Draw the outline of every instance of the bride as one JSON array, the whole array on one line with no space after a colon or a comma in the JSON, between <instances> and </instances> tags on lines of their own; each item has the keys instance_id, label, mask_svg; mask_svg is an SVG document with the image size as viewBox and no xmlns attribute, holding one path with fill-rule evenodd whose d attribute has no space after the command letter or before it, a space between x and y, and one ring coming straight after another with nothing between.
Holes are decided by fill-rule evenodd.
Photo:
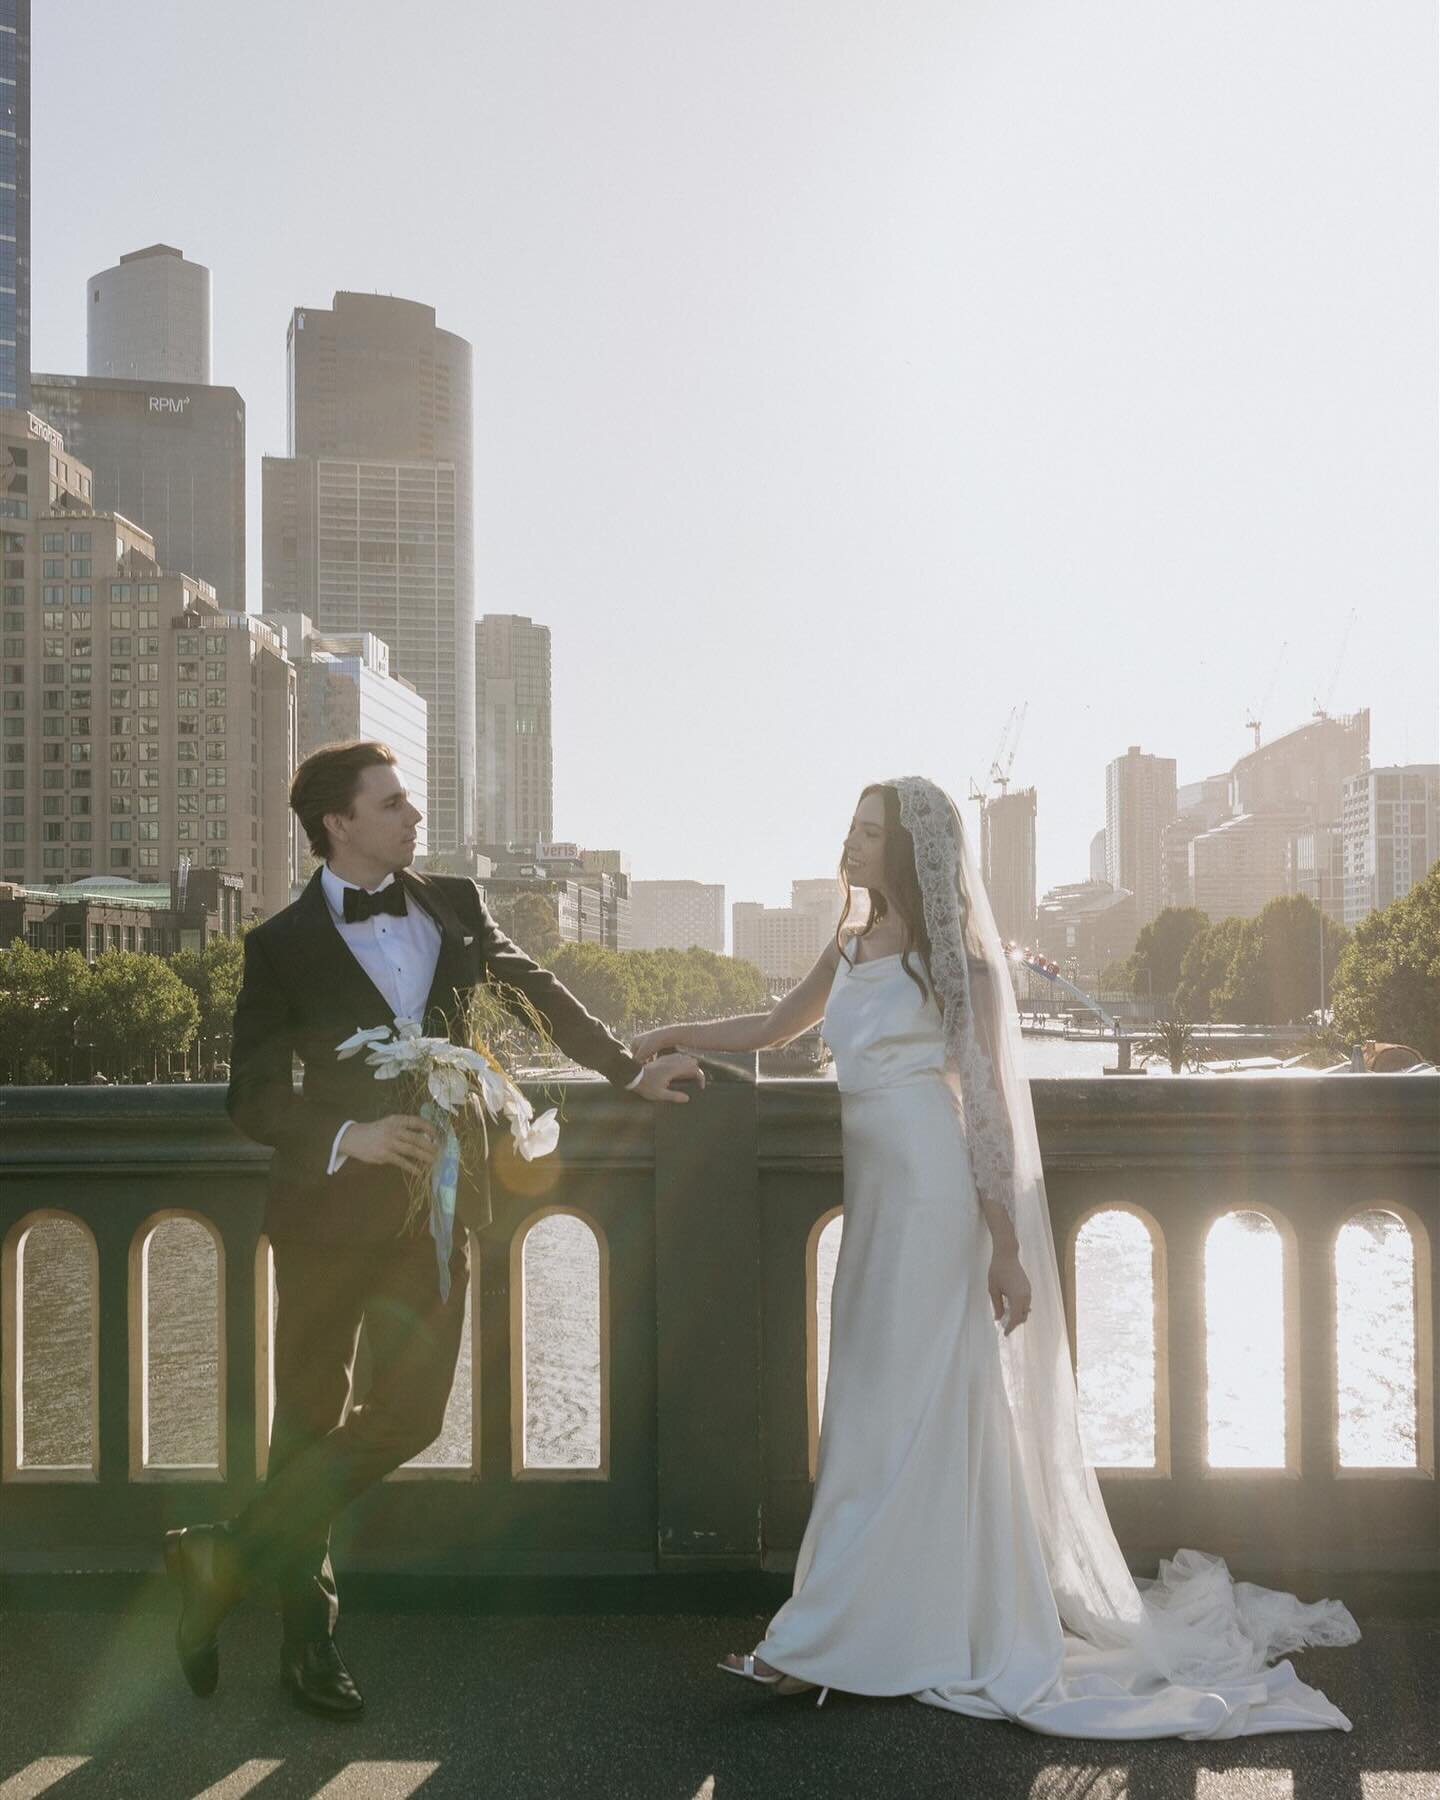
<instances>
[{"instance_id":1,"label":"bride","mask_svg":"<svg viewBox=\"0 0 1440 1800\"><path fill-rule=\"evenodd\" d=\"M1350 1644L1360 1634L1347 1608L1233 1582L1221 1559L1182 1549L1152 1583L1129 1574L1080 1441L1076 1391L1013 992L994 921L953 801L929 780L909 777L865 788L846 839L841 881L869 894L866 924L830 945L803 982L766 1014L663 1028L635 1040L642 1059L670 1049L753 1050L786 1041L823 1018L842 1097L845 1227L834 1286L828 1386L812 1510L798 1557L794 1590L754 1653L729 1657L721 1668L783 1692L833 1688L868 1695L905 1695L970 1716L1009 1719L1043 1733L1084 1738L1220 1738L1290 1729L1350 1728L1348 1719L1279 1657L1310 1644Z\"/></svg>"}]
</instances>

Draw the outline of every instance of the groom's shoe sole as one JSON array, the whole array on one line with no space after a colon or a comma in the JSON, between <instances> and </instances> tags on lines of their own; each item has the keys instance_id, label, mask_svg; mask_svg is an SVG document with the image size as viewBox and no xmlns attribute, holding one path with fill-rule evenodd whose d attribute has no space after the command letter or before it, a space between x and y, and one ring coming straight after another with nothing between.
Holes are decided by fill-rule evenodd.
<instances>
[{"instance_id":1,"label":"groom's shoe sole","mask_svg":"<svg viewBox=\"0 0 1440 1800\"><path fill-rule=\"evenodd\" d=\"M176 1589L180 1600L180 1612L176 1634L176 1651L183 1675L192 1692L198 1697L209 1697L215 1693L219 1680L219 1653L218 1638L214 1632L196 1644L188 1640L185 1628L188 1615L196 1608L199 1600L193 1590L202 1579L191 1564L190 1546L185 1546L186 1530L180 1529L165 1533L164 1559L167 1576Z\"/></svg>"}]
</instances>

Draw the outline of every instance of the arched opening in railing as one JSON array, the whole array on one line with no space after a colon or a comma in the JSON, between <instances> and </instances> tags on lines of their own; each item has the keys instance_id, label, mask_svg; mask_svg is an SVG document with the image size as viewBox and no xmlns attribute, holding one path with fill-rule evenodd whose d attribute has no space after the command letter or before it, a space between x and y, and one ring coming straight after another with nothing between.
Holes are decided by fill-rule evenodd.
<instances>
[{"instance_id":1,"label":"arched opening in railing","mask_svg":"<svg viewBox=\"0 0 1440 1800\"><path fill-rule=\"evenodd\" d=\"M1167 1291L1164 1238L1155 1219L1140 1206L1108 1200L1082 1215L1071 1235L1067 1272L1082 1436L1089 1459L1100 1468L1165 1475L1170 1467Z\"/></svg>"},{"instance_id":2,"label":"arched opening in railing","mask_svg":"<svg viewBox=\"0 0 1440 1800\"><path fill-rule=\"evenodd\" d=\"M267 1471L270 1438L275 1411L274 1353L277 1300L273 1250L268 1237L262 1234L257 1243L254 1266L255 1337L256 1463L256 1479L264 1480Z\"/></svg>"},{"instance_id":3,"label":"arched opening in railing","mask_svg":"<svg viewBox=\"0 0 1440 1800\"><path fill-rule=\"evenodd\" d=\"M456 1365L441 1432L428 1447L395 1471L391 1479L448 1477L468 1478L478 1473L480 1458L480 1418L478 1373L480 1362L479 1309L476 1299L480 1254L472 1236L470 1248L470 1274L466 1284L463 1325Z\"/></svg>"},{"instance_id":4,"label":"arched opening in railing","mask_svg":"<svg viewBox=\"0 0 1440 1800\"><path fill-rule=\"evenodd\" d=\"M1206 1234L1204 1257L1204 1302L1206 1349L1206 1464L1213 1469L1298 1469L1298 1252L1293 1229L1286 1218L1268 1209L1245 1206L1215 1217Z\"/></svg>"},{"instance_id":5,"label":"arched opening in railing","mask_svg":"<svg viewBox=\"0 0 1440 1800\"><path fill-rule=\"evenodd\" d=\"M3 1349L0 1354L4 1393L3 1478L7 1481L94 1481L99 1472L99 1280L97 1247L92 1233L80 1220L61 1210L41 1209L20 1219L7 1235L0 1256L0 1318L3 1322Z\"/></svg>"},{"instance_id":6,"label":"arched opening in railing","mask_svg":"<svg viewBox=\"0 0 1440 1800\"><path fill-rule=\"evenodd\" d=\"M129 1376L130 1474L132 1480L225 1479L226 1469L225 1392L226 1388L225 1267L223 1243L215 1224L193 1212L170 1208L147 1219L132 1238L129 1260Z\"/></svg>"},{"instance_id":7,"label":"arched opening in railing","mask_svg":"<svg viewBox=\"0 0 1440 1800\"><path fill-rule=\"evenodd\" d=\"M827 1388L831 1329L831 1305L835 1273L843 1234L843 1209L837 1206L816 1219L806 1243L806 1357L808 1464L811 1481L815 1478L819 1440Z\"/></svg>"},{"instance_id":8,"label":"arched opening in railing","mask_svg":"<svg viewBox=\"0 0 1440 1800\"><path fill-rule=\"evenodd\" d=\"M537 1211L516 1231L511 1248L512 1474L518 1478L605 1479L609 1472L609 1304L608 1243L596 1221L573 1209L555 1206Z\"/></svg>"},{"instance_id":9,"label":"arched opening in railing","mask_svg":"<svg viewBox=\"0 0 1440 1800\"><path fill-rule=\"evenodd\" d=\"M1430 1302L1431 1272L1428 1237L1420 1220L1407 1207L1387 1204L1356 1209L1337 1230L1332 1253L1336 1327L1335 1460L1338 1471L1407 1470L1433 1475L1433 1355Z\"/></svg>"}]
</instances>

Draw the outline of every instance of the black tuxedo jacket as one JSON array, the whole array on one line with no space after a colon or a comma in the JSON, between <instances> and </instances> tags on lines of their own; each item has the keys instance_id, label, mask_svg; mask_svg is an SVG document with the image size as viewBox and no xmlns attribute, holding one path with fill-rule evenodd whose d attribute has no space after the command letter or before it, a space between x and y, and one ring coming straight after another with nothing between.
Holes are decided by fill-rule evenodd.
<instances>
[{"instance_id":1,"label":"black tuxedo jacket","mask_svg":"<svg viewBox=\"0 0 1440 1800\"><path fill-rule=\"evenodd\" d=\"M409 1203L405 1178L399 1169L347 1160L334 1175L326 1175L334 1138L344 1122L370 1122L397 1110L395 1089L375 1076L363 1053L340 1062L334 1050L358 1029L393 1023L394 1011L365 973L333 923L318 870L299 899L246 934L243 981L236 1009L227 1111L246 1136L273 1148L264 1228L272 1241L283 1239L342 1245L388 1240L402 1234ZM498 929L469 878L418 874L401 872L408 904L421 906L439 926L442 940L424 1017L424 1032L458 1041L459 1002L470 988L489 977L522 995L545 1022L554 1040L570 1057L624 1087L640 1070L623 1045L548 971L540 967ZM462 1184L457 1210L464 1221L479 1228L490 1220L488 1180L484 1174ZM294 1091L293 1058L304 1063L302 1090Z\"/></svg>"}]
</instances>

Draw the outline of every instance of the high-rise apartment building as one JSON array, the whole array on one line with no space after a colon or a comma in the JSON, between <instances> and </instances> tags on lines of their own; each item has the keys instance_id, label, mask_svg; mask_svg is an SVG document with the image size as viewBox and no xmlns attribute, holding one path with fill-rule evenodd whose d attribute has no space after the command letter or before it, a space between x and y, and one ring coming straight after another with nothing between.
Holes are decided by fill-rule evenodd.
<instances>
[{"instance_id":1,"label":"high-rise apartment building","mask_svg":"<svg viewBox=\"0 0 1440 1800\"><path fill-rule=\"evenodd\" d=\"M636 880L631 885L633 946L638 949L685 949L696 947L723 955L725 944L725 890L723 884L707 884L690 880Z\"/></svg>"},{"instance_id":2,"label":"high-rise apartment building","mask_svg":"<svg viewBox=\"0 0 1440 1800\"><path fill-rule=\"evenodd\" d=\"M1344 924L1351 929L1372 912L1407 894L1440 858L1440 764L1388 766L1354 775L1345 784L1343 800L1343 848Z\"/></svg>"},{"instance_id":3,"label":"high-rise apartment building","mask_svg":"<svg viewBox=\"0 0 1440 1800\"><path fill-rule=\"evenodd\" d=\"M0 0L0 409L29 405L31 314L31 0Z\"/></svg>"},{"instance_id":4,"label":"high-rise apartment building","mask_svg":"<svg viewBox=\"0 0 1440 1800\"><path fill-rule=\"evenodd\" d=\"M211 380L211 278L209 268L186 260L180 250L161 243L120 256L119 264L93 275L87 285L87 374L94 377L208 386Z\"/></svg>"},{"instance_id":5,"label":"high-rise apartment building","mask_svg":"<svg viewBox=\"0 0 1440 1800\"><path fill-rule=\"evenodd\" d=\"M1193 902L1190 868L1190 845L1198 835L1217 826L1228 816L1230 808L1230 778L1228 774L1207 778L1178 787L1176 797L1176 816L1162 833L1162 905L1166 907L1191 906Z\"/></svg>"},{"instance_id":6,"label":"high-rise apartment building","mask_svg":"<svg viewBox=\"0 0 1440 1800\"><path fill-rule=\"evenodd\" d=\"M1036 843L1037 794L1033 787L988 798L981 803L981 875L1002 941L1028 945L1035 933L1037 898Z\"/></svg>"},{"instance_id":7,"label":"high-rise apartment building","mask_svg":"<svg viewBox=\"0 0 1440 1800\"><path fill-rule=\"evenodd\" d=\"M32 376L32 407L63 434L68 449L93 470L95 504L98 510L114 511L142 526L153 541L160 566L187 571L212 586L222 607L242 612L246 606L246 417L244 401L234 387L42 373Z\"/></svg>"},{"instance_id":8,"label":"high-rise apartment building","mask_svg":"<svg viewBox=\"0 0 1440 1800\"><path fill-rule=\"evenodd\" d=\"M370 631L390 646L393 672L411 682L427 702L431 854L450 852L476 838L471 347L464 339L436 327L434 308L401 299L341 292L330 309L297 308L287 336L288 457L263 459L262 478L264 612L305 612L322 633Z\"/></svg>"},{"instance_id":9,"label":"high-rise apartment building","mask_svg":"<svg viewBox=\"0 0 1440 1800\"><path fill-rule=\"evenodd\" d=\"M477 780L479 832L482 841L533 847L549 843L553 834L553 769L551 632L525 616L485 614L476 622L475 636Z\"/></svg>"},{"instance_id":10,"label":"high-rise apartment building","mask_svg":"<svg viewBox=\"0 0 1440 1800\"><path fill-rule=\"evenodd\" d=\"M369 632L320 634L304 614L263 614L263 622L282 634L286 652L297 671L298 756L301 760L329 743L354 739L380 740L396 753L398 771L413 805L423 814L417 829L417 857L428 855L428 756L426 703L412 684L390 673L389 647ZM301 843L302 862L309 852Z\"/></svg>"},{"instance_id":11,"label":"high-rise apartment building","mask_svg":"<svg viewBox=\"0 0 1440 1800\"><path fill-rule=\"evenodd\" d=\"M0 787L4 787L0 878L55 884L97 875L153 882L183 863L242 874L248 906L270 913L288 902L294 871L294 834L287 801L295 750L295 676L276 634L254 617L221 611L207 583L159 568L151 538L125 518L94 510L90 472L69 454L60 433L31 413L0 411L0 491L24 474L26 513L3 518L3 586L0 590Z\"/></svg>"},{"instance_id":12,"label":"high-rise apartment building","mask_svg":"<svg viewBox=\"0 0 1440 1800\"><path fill-rule=\"evenodd\" d=\"M1137 929L1152 920L1163 907L1164 833L1176 815L1176 765L1174 759L1142 753L1139 746L1130 746L1124 756L1111 761L1106 770L1106 844L1107 878L1112 888L1129 890L1134 896Z\"/></svg>"}]
</instances>

